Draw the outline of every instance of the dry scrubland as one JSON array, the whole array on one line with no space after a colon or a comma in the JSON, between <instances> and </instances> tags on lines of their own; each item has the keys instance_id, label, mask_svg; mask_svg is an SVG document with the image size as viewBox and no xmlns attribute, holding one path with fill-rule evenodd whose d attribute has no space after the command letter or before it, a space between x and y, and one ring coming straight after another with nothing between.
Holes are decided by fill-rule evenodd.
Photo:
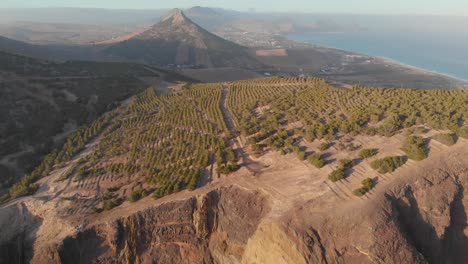
<instances>
[{"instance_id":1,"label":"dry scrubland","mask_svg":"<svg viewBox=\"0 0 468 264\"><path fill-rule=\"evenodd\" d=\"M356 86L351 89L333 88L320 79L288 78L264 78L225 84L187 84L173 94L158 96L152 88L133 98L131 103L111 112L70 136L63 147L49 154L35 171L13 187L3 200L34 193L38 187L35 182L53 172L60 174L57 181L68 181L75 191L94 196L86 199L86 212L97 212L114 208L127 200L134 202L148 195L158 198L186 189L193 189L238 170L247 170L251 175L276 174L282 170L269 168L275 164L300 164L288 167L298 171L301 176L319 182L320 189L327 188L343 199L366 195L376 186L389 179L400 170L426 158L431 153L444 150L467 137L468 131L465 125L468 95L467 91L391 89L370 88ZM290 172L282 177L285 182L290 180ZM92 141L92 148L85 145ZM85 149L87 154L78 154Z\"/></svg>"}]
</instances>

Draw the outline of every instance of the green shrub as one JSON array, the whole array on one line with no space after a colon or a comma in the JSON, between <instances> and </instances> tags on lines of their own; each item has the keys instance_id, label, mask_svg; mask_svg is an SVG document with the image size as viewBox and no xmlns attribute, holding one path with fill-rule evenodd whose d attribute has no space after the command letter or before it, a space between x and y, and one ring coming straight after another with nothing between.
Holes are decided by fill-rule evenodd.
<instances>
[{"instance_id":1,"label":"green shrub","mask_svg":"<svg viewBox=\"0 0 468 264\"><path fill-rule=\"evenodd\" d=\"M426 144L427 144L427 140L423 138L414 136L410 135L412 136L408 136L404 142L403 147L400 149L403 151L407 154L408 158L414 160L419 161L424 159L427 158L427 154L424 148L425 148Z\"/></svg>"},{"instance_id":2,"label":"green shrub","mask_svg":"<svg viewBox=\"0 0 468 264\"><path fill-rule=\"evenodd\" d=\"M376 149L364 149L360 151L359 156L361 159L365 159L376 155L378 154L378 150Z\"/></svg>"},{"instance_id":3,"label":"green shrub","mask_svg":"<svg viewBox=\"0 0 468 264\"><path fill-rule=\"evenodd\" d=\"M362 187L359 188L354 190L353 193L357 196L362 196L364 195L371 190L374 186L373 180L370 178L366 178L361 182L362 186Z\"/></svg>"},{"instance_id":4,"label":"green shrub","mask_svg":"<svg viewBox=\"0 0 468 264\"><path fill-rule=\"evenodd\" d=\"M345 172L347 170L351 168L355 165L354 161L349 159L342 159L341 161L340 159L340 164L337 169L336 169L327 177L333 182L335 182L343 179L346 177Z\"/></svg>"},{"instance_id":5,"label":"green shrub","mask_svg":"<svg viewBox=\"0 0 468 264\"><path fill-rule=\"evenodd\" d=\"M323 168L321 167L325 166L326 162L322 157L322 156L318 154L314 154L310 156L309 155L308 161L317 168Z\"/></svg>"},{"instance_id":6,"label":"green shrub","mask_svg":"<svg viewBox=\"0 0 468 264\"><path fill-rule=\"evenodd\" d=\"M455 139L455 135L453 134L448 133L446 134L441 133L434 136L431 138L433 139L448 146L454 145L456 143Z\"/></svg>"},{"instance_id":7,"label":"green shrub","mask_svg":"<svg viewBox=\"0 0 468 264\"><path fill-rule=\"evenodd\" d=\"M228 174L236 171L241 167L237 164L235 163L231 163L227 165L221 165L221 166L217 168L217 172L223 174Z\"/></svg>"},{"instance_id":8,"label":"green shrub","mask_svg":"<svg viewBox=\"0 0 468 264\"><path fill-rule=\"evenodd\" d=\"M90 209L95 213L100 213L104 210L102 208L98 208L94 206Z\"/></svg>"},{"instance_id":9,"label":"green shrub","mask_svg":"<svg viewBox=\"0 0 468 264\"><path fill-rule=\"evenodd\" d=\"M345 178L345 173L343 168L341 167L338 168L330 173L328 177L329 180L333 182L336 182Z\"/></svg>"},{"instance_id":10,"label":"green shrub","mask_svg":"<svg viewBox=\"0 0 468 264\"><path fill-rule=\"evenodd\" d=\"M369 190L373 188L373 180L371 178L367 178L365 179L360 183L364 186L363 187L368 189Z\"/></svg>"},{"instance_id":11,"label":"green shrub","mask_svg":"<svg viewBox=\"0 0 468 264\"><path fill-rule=\"evenodd\" d=\"M258 155L262 153L264 149L264 145L262 144L255 143L251 145L252 150L254 153L254 154Z\"/></svg>"},{"instance_id":12,"label":"green shrub","mask_svg":"<svg viewBox=\"0 0 468 264\"><path fill-rule=\"evenodd\" d=\"M404 157L398 156L393 156L389 157L384 157L386 158L376 160L371 163L371 167L375 170L379 171L378 172L383 174L395 171L397 168L401 166L406 162Z\"/></svg>"},{"instance_id":13,"label":"green shrub","mask_svg":"<svg viewBox=\"0 0 468 264\"><path fill-rule=\"evenodd\" d=\"M367 190L365 188L361 187L362 188L358 188L354 190L353 189L353 194L355 194L357 196L362 196L366 194L367 192Z\"/></svg>"},{"instance_id":14,"label":"green shrub","mask_svg":"<svg viewBox=\"0 0 468 264\"><path fill-rule=\"evenodd\" d=\"M330 144L328 143L323 143L319 145L318 148L320 151L324 151L328 149L330 146Z\"/></svg>"},{"instance_id":15,"label":"green shrub","mask_svg":"<svg viewBox=\"0 0 468 264\"><path fill-rule=\"evenodd\" d=\"M117 191L122 187L119 186L113 186L115 187L111 187L107 189L107 191L113 193L111 192L116 192Z\"/></svg>"},{"instance_id":16,"label":"green shrub","mask_svg":"<svg viewBox=\"0 0 468 264\"><path fill-rule=\"evenodd\" d=\"M124 200L123 198L119 197L117 198L113 198L108 200L104 200L103 203L103 209L106 210L110 210L122 204Z\"/></svg>"},{"instance_id":17,"label":"green shrub","mask_svg":"<svg viewBox=\"0 0 468 264\"><path fill-rule=\"evenodd\" d=\"M297 154L299 159L302 160L300 161L306 160L306 152L302 150L300 150Z\"/></svg>"},{"instance_id":18,"label":"green shrub","mask_svg":"<svg viewBox=\"0 0 468 264\"><path fill-rule=\"evenodd\" d=\"M468 126L466 126L461 128L460 128L458 132L458 135L463 138L468 139Z\"/></svg>"},{"instance_id":19,"label":"green shrub","mask_svg":"<svg viewBox=\"0 0 468 264\"><path fill-rule=\"evenodd\" d=\"M0 197L0 205L9 201L10 200L10 196L7 192L7 194L5 194L1 196Z\"/></svg>"},{"instance_id":20,"label":"green shrub","mask_svg":"<svg viewBox=\"0 0 468 264\"><path fill-rule=\"evenodd\" d=\"M132 192L129 198L130 203L131 202L135 202L147 196L148 194L146 190L144 189L140 189L142 190L136 190Z\"/></svg>"},{"instance_id":21,"label":"green shrub","mask_svg":"<svg viewBox=\"0 0 468 264\"><path fill-rule=\"evenodd\" d=\"M344 170L351 168L355 165L353 160L347 159L344 159L340 160L340 167Z\"/></svg>"},{"instance_id":22,"label":"green shrub","mask_svg":"<svg viewBox=\"0 0 468 264\"><path fill-rule=\"evenodd\" d=\"M74 165L66 171L63 175L59 177L60 178L56 180L58 181L63 181L69 178L75 171L77 167L77 165Z\"/></svg>"}]
</instances>

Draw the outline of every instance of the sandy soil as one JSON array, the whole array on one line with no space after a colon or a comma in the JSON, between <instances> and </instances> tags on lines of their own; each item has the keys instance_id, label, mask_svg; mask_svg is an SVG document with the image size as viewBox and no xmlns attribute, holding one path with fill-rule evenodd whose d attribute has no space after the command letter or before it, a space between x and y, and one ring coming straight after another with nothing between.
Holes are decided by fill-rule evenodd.
<instances>
[{"instance_id":1,"label":"sandy soil","mask_svg":"<svg viewBox=\"0 0 468 264\"><path fill-rule=\"evenodd\" d=\"M143 28L125 35L102 41L100 41L95 43L96 45L113 44L125 41L130 39L142 33L147 30L147 28Z\"/></svg>"},{"instance_id":2,"label":"sandy soil","mask_svg":"<svg viewBox=\"0 0 468 264\"><path fill-rule=\"evenodd\" d=\"M276 56L281 57L288 56L288 53L286 49L273 49L265 50L267 49L264 49L260 50L256 50L256 55L259 56Z\"/></svg>"}]
</instances>

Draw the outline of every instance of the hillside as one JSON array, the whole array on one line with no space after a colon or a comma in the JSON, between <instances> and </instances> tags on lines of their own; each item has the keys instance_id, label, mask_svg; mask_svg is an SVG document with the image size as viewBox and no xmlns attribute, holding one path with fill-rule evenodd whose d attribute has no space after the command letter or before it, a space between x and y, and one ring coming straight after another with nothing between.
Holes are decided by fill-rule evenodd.
<instances>
[{"instance_id":1,"label":"hillside","mask_svg":"<svg viewBox=\"0 0 468 264\"><path fill-rule=\"evenodd\" d=\"M114 57L158 65L174 65L206 67L221 67L226 66L248 68L257 67L262 65L250 56L246 48L225 40L205 30L194 23L184 15L182 11L178 10L171 15L149 29L127 40L109 47L105 52L109 55Z\"/></svg>"},{"instance_id":2,"label":"hillside","mask_svg":"<svg viewBox=\"0 0 468 264\"><path fill-rule=\"evenodd\" d=\"M25 173L30 173L34 167L38 165L43 156L62 144L70 133L96 119L106 112L119 105L122 101L146 88L149 80L157 80L164 81L165 76L169 74L135 64L115 63L75 62L58 63L36 59L0 52L0 118L3 120L0 125L0 192L3 192L5 187L12 184Z\"/></svg>"},{"instance_id":3,"label":"hillside","mask_svg":"<svg viewBox=\"0 0 468 264\"><path fill-rule=\"evenodd\" d=\"M128 105L122 105L69 139L70 143L48 156L33 174L11 189L0 210L5 212L0 218L2 261L7 262L19 255L34 263L49 262L56 257L64 263L79 258L81 263L117 261L123 257L126 263L154 261L167 264L176 260L181 263L241 262L328 263L438 263L442 258L457 262L465 257L464 242L455 247L450 247L465 232L463 196L467 180L468 129L466 125L468 92L460 90L381 89L358 86L348 89L332 87L320 79L292 78L265 78L238 82L188 85L172 94L158 96L151 88L134 97ZM14 218L21 216L25 220L22 226L15 226ZM21 240L21 234L26 231L35 235ZM19 241L23 242L21 248L13 247ZM72 143L82 141L79 149ZM96 137L85 136L93 131ZM430 234L426 240L420 234Z\"/></svg>"}]
</instances>

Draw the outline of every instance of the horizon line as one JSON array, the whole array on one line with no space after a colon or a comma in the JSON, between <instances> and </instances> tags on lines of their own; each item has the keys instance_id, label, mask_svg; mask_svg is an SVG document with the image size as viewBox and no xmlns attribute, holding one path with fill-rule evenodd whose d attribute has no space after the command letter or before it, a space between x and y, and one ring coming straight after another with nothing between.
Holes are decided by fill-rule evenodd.
<instances>
[{"instance_id":1,"label":"horizon line","mask_svg":"<svg viewBox=\"0 0 468 264\"><path fill-rule=\"evenodd\" d=\"M253 11L219 7L213 6L197 6L181 7L163 8L165 7L158 8L154 7L148 8L118 8L96 7L86 7L64 6L33 7L1 7L0 5L0 9L67 9L83 9L106 10L129 10L136 11L167 10L180 9L185 10L197 7L216 9L246 13L250 14L263 13L288 14L308 14L343 15L358 15L381 16L434 16L457 17L468 17L468 14L429 13L368 13L346 12L318 11L293 11L257 10Z\"/></svg>"}]
</instances>

